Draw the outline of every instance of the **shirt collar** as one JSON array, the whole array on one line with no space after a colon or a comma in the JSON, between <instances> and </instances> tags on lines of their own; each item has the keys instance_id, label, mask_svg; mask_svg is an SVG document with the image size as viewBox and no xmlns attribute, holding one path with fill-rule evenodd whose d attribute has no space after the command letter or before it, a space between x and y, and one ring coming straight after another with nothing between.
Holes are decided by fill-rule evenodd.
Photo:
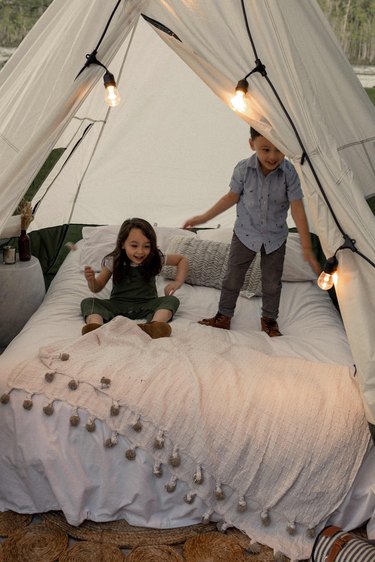
<instances>
[{"instance_id":1,"label":"shirt collar","mask_svg":"<svg viewBox=\"0 0 375 562\"><path fill-rule=\"evenodd\" d=\"M256 152L249 157L247 166L254 169L259 169L259 164ZM284 159L275 171L281 170L284 174L285 172L285 159Z\"/></svg>"}]
</instances>

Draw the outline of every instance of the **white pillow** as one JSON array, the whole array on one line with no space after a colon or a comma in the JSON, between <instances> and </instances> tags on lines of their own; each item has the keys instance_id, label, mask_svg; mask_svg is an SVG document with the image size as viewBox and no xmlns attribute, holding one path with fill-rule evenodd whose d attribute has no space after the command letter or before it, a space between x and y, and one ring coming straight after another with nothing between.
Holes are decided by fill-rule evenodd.
<instances>
[{"instance_id":1,"label":"white pillow","mask_svg":"<svg viewBox=\"0 0 375 562\"><path fill-rule=\"evenodd\" d=\"M232 238L233 232L233 228L214 228L212 229L208 229L198 230L197 235L200 238L204 240L209 240L213 241L226 243L230 243Z\"/></svg>"},{"instance_id":2,"label":"white pillow","mask_svg":"<svg viewBox=\"0 0 375 562\"><path fill-rule=\"evenodd\" d=\"M119 230L121 225L105 225L107 226L83 227L82 232L83 243L81 253L80 262L81 270L86 265L91 266L97 272L101 270L101 264L104 257L114 250ZM157 236L157 243L160 250L166 255L167 249L171 238L177 235L187 237L196 237L195 233L191 231L178 228L168 227L155 227L155 231Z\"/></svg>"},{"instance_id":3,"label":"white pillow","mask_svg":"<svg viewBox=\"0 0 375 562\"><path fill-rule=\"evenodd\" d=\"M304 260L300 242L300 235L296 232L290 232L287 239L286 250L282 279L282 281L296 282L316 280L317 276L308 263ZM202 239L230 243L232 237L233 231L231 228L199 230L197 236Z\"/></svg>"},{"instance_id":4,"label":"white pillow","mask_svg":"<svg viewBox=\"0 0 375 562\"><path fill-rule=\"evenodd\" d=\"M304 261L299 234L295 232L290 232L287 239L286 250L282 279L282 281L296 282L317 280L317 274L313 271L308 262Z\"/></svg>"}]
</instances>

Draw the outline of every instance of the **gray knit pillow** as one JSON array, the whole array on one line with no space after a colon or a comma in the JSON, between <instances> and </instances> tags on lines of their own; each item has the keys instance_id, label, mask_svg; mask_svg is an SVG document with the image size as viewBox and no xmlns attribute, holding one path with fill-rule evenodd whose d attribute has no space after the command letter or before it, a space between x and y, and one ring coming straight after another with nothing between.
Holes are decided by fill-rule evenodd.
<instances>
[{"instance_id":1,"label":"gray knit pillow","mask_svg":"<svg viewBox=\"0 0 375 562\"><path fill-rule=\"evenodd\" d=\"M171 240L168 247L167 254L182 254L189 260L189 271L186 280L187 284L210 287L220 289L226 269L229 255L229 249L230 245L227 243L200 239L197 237L188 238L179 236L175 236ZM247 272L242 290L241 295L248 298L261 295L261 280L260 259L258 254ZM168 279L175 279L176 269L174 266L164 266L162 270L161 274Z\"/></svg>"}]
</instances>

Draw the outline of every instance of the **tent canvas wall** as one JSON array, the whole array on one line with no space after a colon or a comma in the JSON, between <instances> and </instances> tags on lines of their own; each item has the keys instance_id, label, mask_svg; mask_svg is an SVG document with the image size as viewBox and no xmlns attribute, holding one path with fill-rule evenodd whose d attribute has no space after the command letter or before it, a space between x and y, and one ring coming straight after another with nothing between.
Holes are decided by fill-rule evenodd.
<instances>
[{"instance_id":1,"label":"tent canvas wall","mask_svg":"<svg viewBox=\"0 0 375 562\"><path fill-rule=\"evenodd\" d=\"M109 66L115 77L124 102L119 106L110 110L103 102L103 88L101 80L79 109L58 142L58 146L66 147L65 153L36 196L35 202L42 198L45 190L50 191L38 208L32 228L41 228L66 223L121 223L125 214L144 217L151 222L171 226L180 226L186 218L186 203L199 210L210 204L210 199L227 189L233 165L239 158L245 158L249 153L248 137L249 127L214 95L178 56L160 38L144 19L140 18ZM233 224L233 212L223 219L227 226ZM83 134L84 138L71 155L71 150ZM56 208L51 214L51 200ZM182 193L187 198L183 203Z\"/></svg>"},{"instance_id":2,"label":"tent canvas wall","mask_svg":"<svg viewBox=\"0 0 375 562\"><path fill-rule=\"evenodd\" d=\"M374 333L375 299L373 290L375 253L374 219L366 199L374 193L375 130L374 108L347 61L316 2L309 0L245 0L205 0L181 2L176 0L124 0L110 5L99 0L78 0L73 3L55 0L0 73L1 125L0 155L1 225L6 222L51 149L62 144L63 138L73 139L70 124L80 123L88 110L88 121L106 121L106 125L93 136L90 132L72 158L63 187L58 188L59 178L47 194L37 213L35 224L38 228L71 221L92 223L119 222L125 215L140 214L159 224L181 225L181 220L205 207L223 193L234 163L246 155L246 128L250 123L277 145L294 163L300 176L314 231L319 235L325 254L332 257L345 240L355 240L355 252L345 249L338 252L340 280L336 288L343 318L357 368L368 421L375 425ZM153 28L153 33L179 56L228 107L236 83L253 69L258 58L267 70L264 74L256 72L249 79L248 105L244 116L245 130L237 116L226 110L226 116L238 129L239 144L233 145L232 124L219 129L219 112L203 130L210 129L217 143L198 143L195 126L200 122L199 113L172 101L170 113L159 114L158 100L166 94L160 65L156 71L145 51L149 41L140 39L144 59L131 59L130 49L138 43L130 34L142 13L172 30L175 37ZM104 107L97 114L94 88L104 72L100 66L90 65L77 75L99 42L97 58L113 72L118 72L129 85L124 87L123 103L106 114ZM174 86L177 99L180 90L193 88L182 78L177 78ZM199 145L200 161L191 156L191 145ZM115 116L119 111L128 113L125 125ZM131 69L138 72L138 82L133 83L129 74ZM159 150L163 145L167 149L162 156Z\"/></svg>"}]
</instances>

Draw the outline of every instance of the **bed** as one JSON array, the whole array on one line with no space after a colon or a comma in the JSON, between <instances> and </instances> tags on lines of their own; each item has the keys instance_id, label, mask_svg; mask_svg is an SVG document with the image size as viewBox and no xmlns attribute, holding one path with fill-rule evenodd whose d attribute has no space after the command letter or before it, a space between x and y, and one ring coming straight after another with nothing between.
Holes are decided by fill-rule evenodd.
<instances>
[{"instance_id":1,"label":"bed","mask_svg":"<svg viewBox=\"0 0 375 562\"><path fill-rule=\"evenodd\" d=\"M90 295L82 271L86 262L98 270L102 256L111 250L119 227L84 227L83 238L67 256L39 308L0 358L0 509L32 514L61 509L70 525L78 525L86 519L99 522L123 519L134 525L167 529L213 520L221 531L233 525L252 538L295 560L309 558L316 533L328 523L353 529L367 522L368 535L375 539L375 455L357 386L355 368L341 319L328 294L318 288L313 275L302 259L297 234L288 237L279 322L283 337L271 339L259 330L261 291L259 263L254 263L245 281L230 332L199 325L196 320L215 314L231 230L208 230L195 234L178 229L157 227L159 247L165 252L184 251L191 264L188 280L178 292L181 304L173 320L171 337L153 341L129 319L117 318L97 331L81 336L80 300ZM174 271L165 267L158 279L160 293ZM109 295L109 285L99 296Z\"/></svg>"}]
</instances>

